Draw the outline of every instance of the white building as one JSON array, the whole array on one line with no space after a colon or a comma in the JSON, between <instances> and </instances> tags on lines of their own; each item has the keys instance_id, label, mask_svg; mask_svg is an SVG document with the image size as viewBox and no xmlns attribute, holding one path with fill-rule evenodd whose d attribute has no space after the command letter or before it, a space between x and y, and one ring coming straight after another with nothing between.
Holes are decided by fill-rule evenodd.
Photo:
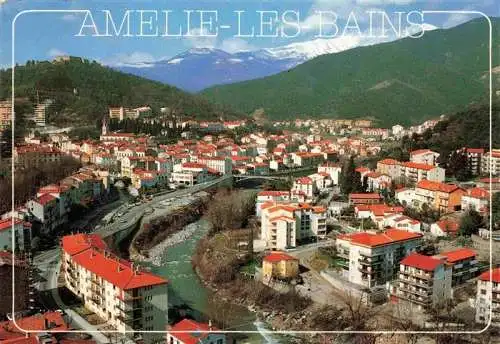
<instances>
[{"instance_id":1,"label":"white building","mask_svg":"<svg viewBox=\"0 0 500 344\"><path fill-rule=\"evenodd\" d=\"M74 294L81 299L86 308L97 314L101 318L119 332L128 331L144 331L164 331L167 324L168 307L167 292L167 280L140 269L129 262L120 259L108 251L105 242L97 235L78 234L62 237L62 271L66 287ZM164 335L160 333L145 333L141 334L145 342L149 344L164 342Z\"/></svg>"},{"instance_id":2,"label":"white building","mask_svg":"<svg viewBox=\"0 0 500 344\"><path fill-rule=\"evenodd\" d=\"M321 239L326 237L326 209L322 207L314 207L304 203L285 203L276 205L270 202L265 204L261 207L261 238L266 244L266 248L282 250L299 246L301 241L308 240L312 238Z\"/></svg>"},{"instance_id":3,"label":"white building","mask_svg":"<svg viewBox=\"0 0 500 344\"><path fill-rule=\"evenodd\" d=\"M310 177L301 177L296 179L295 178L291 191L294 193L303 194L307 200L312 200L314 196L317 189L316 185Z\"/></svg>"},{"instance_id":4,"label":"white building","mask_svg":"<svg viewBox=\"0 0 500 344\"><path fill-rule=\"evenodd\" d=\"M500 149L494 149L490 152L486 152L482 157L481 162L481 173L485 175L488 175L491 171L491 174L495 176L500 175Z\"/></svg>"},{"instance_id":5,"label":"white building","mask_svg":"<svg viewBox=\"0 0 500 344\"><path fill-rule=\"evenodd\" d=\"M490 196L488 191L482 188L474 188L466 190L466 194L462 195L461 202L461 210L467 211L468 210L474 210L479 212L483 212L487 211L489 202L489 198Z\"/></svg>"},{"instance_id":6,"label":"white building","mask_svg":"<svg viewBox=\"0 0 500 344\"><path fill-rule=\"evenodd\" d=\"M337 264L341 269L341 273L348 281L364 287L371 288L378 286L385 286L385 283L393 279L397 274L395 267L399 266L400 261L409 254L415 251L421 244L422 234L392 228L382 232L361 232L339 235L337 238L336 244L339 260Z\"/></svg>"},{"instance_id":7,"label":"white building","mask_svg":"<svg viewBox=\"0 0 500 344\"><path fill-rule=\"evenodd\" d=\"M476 322L486 324L490 321L490 308L492 315L492 324L496 326L500 325L500 268L495 268L495 269L482 273L479 278L477 284L477 294L475 302L476 314Z\"/></svg>"},{"instance_id":8,"label":"white building","mask_svg":"<svg viewBox=\"0 0 500 344\"><path fill-rule=\"evenodd\" d=\"M413 253L402 260L400 264L399 275L397 281L393 284L391 293L394 299L408 302L416 306L420 309L427 308L441 304L452 297L452 270L451 265L447 264L445 258L441 259L416 253Z\"/></svg>"},{"instance_id":9,"label":"white building","mask_svg":"<svg viewBox=\"0 0 500 344\"><path fill-rule=\"evenodd\" d=\"M266 191L261 191L257 194L256 203L256 215L261 217L261 209L262 205L268 202L279 203L288 203L290 200L290 191L284 191L268 190Z\"/></svg>"},{"instance_id":10,"label":"white building","mask_svg":"<svg viewBox=\"0 0 500 344\"><path fill-rule=\"evenodd\" d=\"M333 185L338 185L339 183L339 177L341 172L341 168L340 165L329 162L326 162L318 166L318 173L327 173L330 175Z\"/></svg>"},{"instance_id":11,"label":"white building","mask_svg":"<svg viewBox=\"0 0 500 344\"><path fill-rule=\"evenodd\" d=\"M410 152L410 161L412 162L430 165L435 166L437 165L437 160L440 154L431 150L427 149L419 149L421 150L417 150Z\"/></svg>"}]
</instances>

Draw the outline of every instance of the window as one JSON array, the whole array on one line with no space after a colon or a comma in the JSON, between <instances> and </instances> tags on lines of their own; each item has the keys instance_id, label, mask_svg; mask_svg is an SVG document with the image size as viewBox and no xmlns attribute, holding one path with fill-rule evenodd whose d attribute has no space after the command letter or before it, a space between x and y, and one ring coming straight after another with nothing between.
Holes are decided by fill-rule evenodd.
<instances>
[{"instance_id":1,"label":"window","mask_svg":"<svg viewBox=\"0 0 500 344\"><path fill-rule=\"evenodd\" d=\"M481 290L481 294L484 295L486 295L486 290L482 289L484 290Z\"/></svg>"},{"instance_id":2,"label":"window","mask_svg":"<svg viewBox=\"0 0 500 344\"><path fill-rule=\"evenodd\" d=\"M217 344L223 344L223 340L221 339L217 339Z\"/></svg>"}]
</instances>

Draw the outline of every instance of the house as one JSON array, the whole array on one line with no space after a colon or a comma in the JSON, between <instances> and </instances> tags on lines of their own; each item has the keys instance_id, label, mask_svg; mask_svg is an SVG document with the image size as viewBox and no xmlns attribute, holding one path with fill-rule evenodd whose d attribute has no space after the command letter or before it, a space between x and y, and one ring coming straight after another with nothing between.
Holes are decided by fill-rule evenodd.
<instances>
[{"instance_id":1,"label":"house","mask_svg":"<svg viewBox=\"0 0 500 344\"><path fill-rule=\"evenodd\" d=\"M482 188L475 187L470 189L466 190L466 193L462 195L461 202L461 209L464 211L473 210L484 213L488 210L489 201L490 195L488 191Z\"/></svg>"},{"instance_id":2,"label":"house","mask_svg":"<svg viewBox=\"0 0 500 344\"><path fill-rule=\"evenodd\" d=\"M110 252L102 238L96 234L77 234L62 237L61 244L62 270L61 274L64 278L65 286L84 303L85 307L95 313L115 329L122 332L127 331L132 335L135 330L146 331L163 331L167 323L168 304L167 297L167 280L140 269L132 263L121 259ZM152 344L163 339L160 333L146 333L142 334L145 343Z\"/></svg>"},{"instance_id":3,"label":"house","mask_svg":"<svg viewBox=\"0 0 500 344\"><path fill-rule=\"evenodd\" d=\"M15 322L11 320L0 322L0 343L21 343L25 344L48 343L57 343L56 339L49 332L71 332L68 325L60 312L47 312L25 317L17 318ZM26 340L29 338L33 340L23 342L15 340ZM44 340L40 340L38 336L41 336Z\"/></svg>"},{"instance_id":4,"label":"house","mask_svg":"<svg viewBox=\"0 0 500 344\"><path fill-rule=\"evenodd\" d=\"M430 165L435 166L437 165L437 159L439 158L440 154L429 149L418 149L420 150L411 151L410 154L410 161L412 162Z\"/></svg>"},{"instance_id":5,"label":"house","mask_svg":"<svg viewBox=\"0 0 500 344\"><path fill-rule=\"evenodd\" d=\"M292 192L296 192L303 193L305 196L307 200L312 200L314 196L317 191L317 187L316 185L310 177L302 177L295 179L291 190Z\"/></svg>"},{"instance_id":6,"label":"house","mask_svg":"<svg viewBox=\"0 0 500 344\"><path fill-rule=\"evenodd\" d=\"M341 269L341 274L349 281L356 284L370 289L378 286L385 286L385 283L397 276L397 268L401 260L409 254L415 251L420 247L423 235L419 233L414 233L404 230L389 228L383 232L367 231L338 235L336 243L338 260L337 264Z\"/></svg>"},{"instance_id":7,"label":"house","mask_svg":"<svg viewBox=\"0 0 500 344\"><path fill-rule=\"evenodd\" d=\"M500 268L498 267L482 273L479 277L477 284L477 293L475 303L476 314L475 319L477 323L488 324L490 320L490 312L491 314L491 323L496 326L500 325Z\"/></svg>"},{"instance_id":8,"label":"house","mask_svg":"<svg viewBox=\"0 0 500 344\"><path fill-rule=\"evenodd\" d=\"M226 336L222 333L216 333L220 330L212 326L210 321L207 325L207 323L202 323L189 319L184 319L175 324L169 329L167 329L166 344L226 344Z\"/></svg>"},{"instance_id":9,"label":"house","mask_svg":"<svg viewBox=\"0 0 500 344\"><path fill-rule=\"evenodd\" d=\"M363 183L366 188L367 191L371 192L373 191L377 191L390 188L392 182L392 178L388 175L386 174L382 174L378 172L370 172L366 173L363 179L364 179L364 183Z\"/></svg>"},{"instance_id":10,"label":"house","mask_svg":"<svg viewBox=\"0 0 500 344\"><path fill-rule=\"evenodd\" d=\"M401 260L399 267L399 275L397 281L393 284L391 293L392 299L397 301L402 300L417 306L420 309L427 308L438 305L452 297L452 271L451 267L445 260L416 253L413 253Z\"/></svg>"},{"instance_id":11,"label":"house","mask_svg":"<svg viewBox=\"0 0 500 344\"><path fill-rule=\"evenodd\" d=\"M59 199L49 194L44 194L34 199L30 200L26 203L26 206L32 216L39 226L40 232L44 234L48 234L56 228L64 223L60 216L60 212Z\"/></svg>"},{"instance_id":12,"label":"house","mask_svg":"<svg viewBox=\"0 0 500 344\"><path fill-rule=\"evenodd\" d=\"M415 189L415 200L421 208L425 204L430 207L443 213L452 212L460 210L462 197L466 193L463 189L454 184L446 184L444 183L426 180L418 182Z\"/></svg>"},{"instance_id":13,"label":"house","mask_svg":"<svg viewBox=\"0 0 500 344\"><path fill-rule=\"evenodd\" d=\"M403 230L407 230L411 232L421 232L421 222L417 220L411 218L407 216L395 213L393 214L385 215L381 222L384 228L386 227L395 228Z\"/></svg>"},{"instance_id":14,"label":"house","mask_svg":"<svg viewBox=\"0 0 500 344\"><path fill-rule=\"evenodd\" d=\"M338 164L333 163L328 161L321 164L318 167L317 173L327 173L330 175L333 185L338 185L339 183L339 178L341 171L341 166Z\"/></svg>"},{"instance_id":15,"label":"house","mask_svg":"<svg viewBox=\"0 0 500 344\"><path fill-rule=\"evenodd\" d=\"M380 194L376 193L352 193L350 194L349 195L349 204L351 205L366 204L374 204L381 203L382 201L382 197Z\"/></svg>"},{"instance_id":16,"label":"house","mask_svg":"<svg viewBox=\"0 0 500 344\"><path fill-rule=\"evenodd\" d=\"M456 221L448 220L444 219L446 220L441 220L431 224L430 230L431 234L437 237L451 236L455 236L458 234L459 226L460 226L458 222Z\"/></svg>"},{"instance_id":17,"label":"house","mask_svg":"<svg viewBox=\"0 0 500 344\"><path fill-rule=\"evenodd\" d=\"M293 279L297 277L299 272L299 259L292 256L282 252L274 251L269 254L263 258L262 268L263 280L267 281L274 278L281 280L289 280Z\"/></svg>"}]
</instances>

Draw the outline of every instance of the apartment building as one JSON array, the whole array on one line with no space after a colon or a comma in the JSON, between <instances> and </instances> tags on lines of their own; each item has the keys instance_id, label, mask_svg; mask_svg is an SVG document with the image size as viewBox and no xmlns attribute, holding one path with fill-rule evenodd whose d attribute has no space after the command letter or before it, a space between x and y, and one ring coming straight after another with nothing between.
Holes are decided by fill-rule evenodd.
<instances>
[{"instance_id":1,"label":"apartment building","mask_svg":"<svg viewBox=\"0 0 500 344\"><path fill-rule=\"evenodd\" d=\"M13 155L16 168L23 168L27 169L32 168L36 168L42 165L52 164L56 165L61 161L62 154L59 150L54 148L50 146L40 145L24 145L22 146L15 146Z\"/></svg>"},{"instance_id":2,"label":"apartment building","mask_svg":"<svg viewBox=\"0 0 500 344\"><path fill-rule=\"evenodd\" d=\"M66 218L60 216L60 206L59 204L60 200L50 194L44 194L40 196L30 200L26 203L26 207L36 223L39 231L44 234L47 234L51 232L56 228L61 225L65 223Z\"/></svg>"},{"instance_id":3,"label":"apartment building","mask_svg":"<svg viewBox=\"0 0 500 344\"><path fill-rule=\"evenodd\" d=\"M500 174L500 149L493 149L493 150L484 154L481 160L481 173L485 175L491 174L495 176L499 176Z\"/></svg>"},{"instance_id":4,"label":"apartment building","mask_svg":"<svg viewBox=\"0 0 500 344\"><path fill-rule=\"evenodd\" d=\"M410 303L421 309L439 305L452 297L452 270L450 265L446 263L446 260L414 253L401 260L399 267L398 278L391 288L391 295L394 300L402 300Z\"/></svg>"},{"instance_id":5,"label":"apartment building","mask_svg":"<svg viewBox=\"0 0 500 344\"><path fill-rule=\"evenodd\" d=\"M477 257L477 253L473 250L466 248L462 248L451 251L443 252L435 256L436 258L445 259L447 264L452 267L452 286L455 286L464 283L469 280L478 276L480 272Z\"/></svg>"},{"instance_id":6,"label":"apartment building","mask_svg":"<svg viewBox=\"0 0 500 344\"><path fill-rule=\"evenodd\" d=\"M201 323L191 319L184 319L167 329L166 344L226 344L226 336L222 333L216 333L220 330L213 326L212 326L211 322L207 323Z\"/></svg>"},{"instance_id":7,"label":"apartment building","mask_svg":"<svg viewBox=\"0 0 500 344\"><path fill-rule=\"evenodd\" d=\"M421 243L423 235L419 233L415 233L403 230L390 228L382 232L373 231L361 232L339 235L337 238L336 244L339 260L337 264L342 269L341 273L348 281L367 288L372 288L378 286L384 286L386 282L390 281L397 276L399 269L399 264L402 259L411 253L417 250Z\"/></svg>"},{"instance_id":8,"label":"apartment building","mask_svg":"<svg viewBox=\"0 0 500 344\"><path fill-rule=\"evenodd\" d=\"M413 162L418 163L435 166L437 165L437 160L440 155L440 154L431 150L427 149L421 149L419 150L411 151L410 154L410 161Z\"/></svg>"},{"instance_id":9,"label":"apartment building","mask_svg":"<svg viewBox=\"0 0 500 344\"><path fill-rule=\"evenodd\" d=\"M290 154L294 165L297 166L301 167L318 165L324 161L324 156L322 153L300 152L294 152Z\"/></svg>"},{"instance_id":10,"label":"apartment building","mask_svg":"<svg viewBox=\"0 0 500 344\"><path fill-rule=\"evenodd\" d=\"M326 237L326 209L322 207L314 207L304 203L290 203L276 204L269 202L261 206L261 238L266 244L267 249L282 250L298 246L303 241L313 238L320 239Z\"/></svg>"},{"instance_id":11,"label":"apartment building","mask_svg":"<svg viewBox=\"0 0 500 344\"><path fill-rule=\"evenodd\" d=\"M477 284L477 293L475 305L476 313L475 319L477 323L487 324L490 320L490 312L492 317L491 321L493 325L498 326L500 325L500 268L496 268L482 273L479 277Z\"/></svg>"},{"instance_id":12,"label":"apartment building","mask_svg":"<svg viewBox=\"0 0 500 344\"><path fill-rule=\"evenodd\" d=\"M174 171L171 175L171 179L173 183L181 185L191 186L206 182L215 179L218 172L210 169L204 164L200 163L187 162L182 164L174 165Z\"/></svg>"},{"instance_id":13,"label":"apartment building","mask_svg":"<svg viewBox=\"0 0 500 344\"><path fill-rule=\"evenodd\" d=\"M377 169L376 171L382 174L386 174L398 183L403 181L409 184L415 184L423 179L431 181L443 182L445 179L445 170L440 167L424 163L411 161L409 162L402 162L392 159L384 159L377 162Z\"/></svg>"},{"instance_id":14,"label":"apartment building","mask_svg":"<svg viewBox=\"0 0 500 344\"><path fill-rule=\"evenodd\" d=\"M482 157L484 153L485 150L482 148L465 148L464 151L467 156L469 163L470 168L473 175L479 175L481 172L481 165Z\"/></svg>"},{"instance_id":15,"label":"apartment building","mask_svg":"<svg viewBox=\"0 0 500 344\"><path fill-rule=\"evenodd\" d=\"M66 287L74 294L81 299L84 305L118 331L162 331L166 328L168 311L167 288L167 280L140 269L132 263L121 259L115 256L107 250L107 246L98 234L77 234L63 237L61 242L62 270ZM161 333L141 333L145 343L158 343L163 342L164 338Z\"/></svg>"},{"instance_id":16,"label":"apartment building","mask_svg":"<svg viewBox=\"0 0 500 344\"><path fill-rule=\"evenodd\" d=\"M448 184L426 180L419 181L415 188L415 192L414 205L421 207L425 204L434 209L444 213L460 210L462 197L466 193L463 189L454 184Z\"/></svg>"},{"instance_id":17,"label":"apartment building","mask_svg":"<svg viewBox=\"0 0 500 344\"><path fill-rule=\"evenodd\" d=\"M208 157L202 156L204 157L199 157L195 160L199 163L204 164L209 168L214 170L221 174L230 174L232 171L232 162L231 158L227 157Z\"/></svg>"}]
</instances>

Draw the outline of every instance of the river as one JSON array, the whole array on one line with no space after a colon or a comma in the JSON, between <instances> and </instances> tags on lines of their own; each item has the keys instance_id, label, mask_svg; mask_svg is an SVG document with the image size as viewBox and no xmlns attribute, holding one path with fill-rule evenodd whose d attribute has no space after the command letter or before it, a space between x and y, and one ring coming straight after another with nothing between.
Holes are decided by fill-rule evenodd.
<instances>
[{"instance_id":1,"label":"river","mask_svg":"<svg viewBox=\"0 0 500 344\"><path fill-rule=\"evenodd\" d=\"M197 243L206 233L208 229L208 223L204 220L196 221L197 227L192 236L181 242L166 248L160 255L161 261L160 265L147 264L152 272L166 278L169 282L169 304L171 308L183 312L199 321L208 321L210 314L217 314L217 318L224 324L223 329L238 331L261 331L266 329L263 323L257 320L255 313L250 312L246 307L228 303L213 303L212 292L202 284L192 266L191 259L194 253ZM277 344L287 342L277 335L266 333L245 333L237 336L237 343L246 343L255 344L260 343Z\"/></svg>"}]
</instances>

